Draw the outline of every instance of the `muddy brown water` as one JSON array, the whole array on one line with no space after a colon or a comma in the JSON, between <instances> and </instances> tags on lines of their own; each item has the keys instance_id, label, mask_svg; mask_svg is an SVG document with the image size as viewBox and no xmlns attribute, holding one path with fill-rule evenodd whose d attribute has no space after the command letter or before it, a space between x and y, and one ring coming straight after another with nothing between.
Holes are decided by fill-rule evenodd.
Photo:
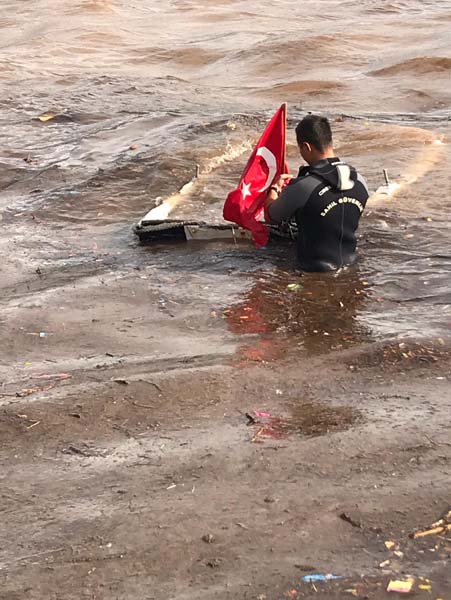
<instances>
[{"instance_id":1,"label":"muddy brown water","mask_svg":"<svg viewBox=\"0 0 451 600\"><path fill-rule=\"evenodd\" d=\"M16 276L20 279L31 260L57 271L72 269L75 278L81 265L92 260L109 269L112 255L116 266L155 265L154 281L167 272L233 272L237 280L233 295L223 294L223 304L259 303L258 328L278 334L298 332L300 342L316 345L315 336L342 330L341 339L399 335L443 336L450 319L449 192L450 188L448 135L451 112L451 57L449 47L450 7L448 2L322 2L320 14L317 5L286 1L264 6L240 2L200 3L193 1L156 3L108 1L59 2L58 9L38 0L26 3L6 2L3 7L0 64L2 145L0 151L0 174L3 239L18 263ZM395 200L369 208L361 228L361 262L355 271L334 277L304 276L303 293L285 293L293 266L292 249L271 248L264 252L221 245L146 249L138 247L131 231L132 224L160 198L173 193L192 176L195 163L200 163L202 176L194 193L178 208L178 216L218 221L223 199L236 182L250 148L274 108L283 100L290 102L290 165L294 171L299 163L291 127L308 110L327 112L333 119L343 113L353 117L334 123L337 151L360 169L374 190L382 181L382 167L388 168L392 178L407 183ZM58 116L42 123L38 116L50 110ZM184 292L189 298L195 291L187 276ZM434 148L437 139L445 143L440 149Z\"/></svg>"}]
</instances>

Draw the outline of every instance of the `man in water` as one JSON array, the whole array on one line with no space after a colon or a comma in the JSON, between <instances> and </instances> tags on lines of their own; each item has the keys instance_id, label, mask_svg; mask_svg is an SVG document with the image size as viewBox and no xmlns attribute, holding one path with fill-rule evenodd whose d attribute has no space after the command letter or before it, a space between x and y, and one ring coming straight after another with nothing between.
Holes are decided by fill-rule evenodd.
<instances>
[{"instance_id":1,"label":"man in water","mask_svg":"<svg viewBox=\"0 0 451 600\"><path fill-rule=\"evenodd\" d=\"M297 251L299 266L303 271L326 271L335 270L356 262L356 231L369 194L365 181L352 167L334 155L331 127L327 118L309 114L296 126L296 136L301 156L309 165L300 169L296 179L285 173L269 188L265 203L266 221L279 224L295 219L298 228ZM288 178L290 182L283 188Z\"/></svg>"}]
</instances>

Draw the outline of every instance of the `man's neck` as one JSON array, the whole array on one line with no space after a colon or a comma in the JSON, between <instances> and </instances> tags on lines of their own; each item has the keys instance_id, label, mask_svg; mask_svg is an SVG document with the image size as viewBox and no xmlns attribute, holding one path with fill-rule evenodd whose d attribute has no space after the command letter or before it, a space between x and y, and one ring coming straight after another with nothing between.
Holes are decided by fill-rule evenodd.
<instances>
[{"instance_id":1,"label":"man's neck","mask_svg":"<svg viewBox=\"0 0 451 600\"><path fill-rule=\"evenodd\" d=\"M315 154L316 155L312 157L312 162L311 160L310 165L312 165L317 162L321 160L326 160L330 158L334 158L335 156L334 150L332 147L328 147L324 152L319 152Z\"/></svg>"}]
</instances>

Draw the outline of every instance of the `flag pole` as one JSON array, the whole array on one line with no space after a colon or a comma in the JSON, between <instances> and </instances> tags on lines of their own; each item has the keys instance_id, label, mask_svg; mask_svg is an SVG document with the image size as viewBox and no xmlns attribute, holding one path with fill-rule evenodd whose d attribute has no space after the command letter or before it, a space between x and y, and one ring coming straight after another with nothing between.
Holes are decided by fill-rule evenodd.
<instances>
[{"instance_id":1,"label":"flag pole","mask_svg":"<svg viewBox=\"0 0 451 600\"><path fill-rule=\"evenodd\" d=\"M287 102L283 102L282 105L282 107L284 108L284 112L285 132L285 136L284 134L285 140L284 150L283 161L284 165L286 162L286 145L287 125Z\"/></svg>"}]
</instances>

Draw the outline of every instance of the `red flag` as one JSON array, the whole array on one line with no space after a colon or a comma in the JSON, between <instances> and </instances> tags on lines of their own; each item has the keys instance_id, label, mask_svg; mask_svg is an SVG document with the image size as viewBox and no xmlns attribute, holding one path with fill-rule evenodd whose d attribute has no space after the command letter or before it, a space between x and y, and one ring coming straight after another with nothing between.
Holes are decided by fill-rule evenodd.
<instances>
[{"instance_id":1,"label":"red flag","mask_svg":"<svg viewBox=\"0 0 451 600\"><path fill-rule=\"evenodd\" d=\"M277 178L283 173L287 173L288 169L285 162L286 121L286 104L283 104L272 118L252 153L241 177L238 187L229 193L224 205L223 212L224 219L231 221L251 231L253 240L257 246L264 246L268 242L269 234L268 229L264 223L264 202L268 189Z\"/></svg>"}]
</instances>

